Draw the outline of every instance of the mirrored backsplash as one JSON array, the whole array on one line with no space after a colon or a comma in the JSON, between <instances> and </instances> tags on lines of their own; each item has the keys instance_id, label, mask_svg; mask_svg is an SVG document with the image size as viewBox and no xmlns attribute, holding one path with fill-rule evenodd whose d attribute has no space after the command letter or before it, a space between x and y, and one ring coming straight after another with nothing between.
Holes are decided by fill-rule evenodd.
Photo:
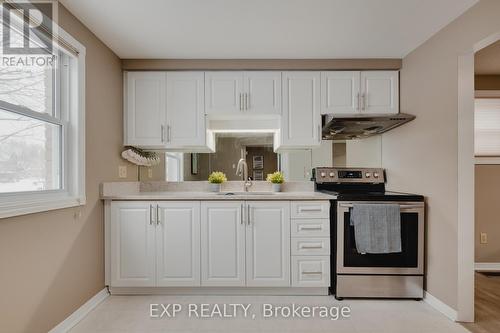
<instances>
[{"instance_id":1,"label":"mirrored backsplash","mask_svg":"<svg viewBox=\"0 0 500 333\"><path fill-rule=\"evenodd\" d=\"M225 173L228 180L242 180L242 176L236 174L238 161L243 157L248 165L248 175L253 180L265 180L268 174L278 170L282 171L287 181L301 181L310 180L312 168L323 166L346 167L382 167L382 143L380 135L358 140L336 141L323 141L320 147L314 149L300 150L278 153L273 152L273 133L218 133L216 137L216 153L178 153L170 152L160 153L162 164L152 168L141 168L139 179L143 181L156 180L179 181L206 181L210 173L214 171L221 171Z\"/></svg>"}]
</instances>

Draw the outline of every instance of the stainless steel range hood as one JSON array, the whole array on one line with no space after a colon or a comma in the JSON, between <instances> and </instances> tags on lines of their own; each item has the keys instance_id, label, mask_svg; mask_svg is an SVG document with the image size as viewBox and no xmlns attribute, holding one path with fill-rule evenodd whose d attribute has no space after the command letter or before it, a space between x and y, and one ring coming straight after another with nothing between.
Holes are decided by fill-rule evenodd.
<instances>
[{"instance_id":1,"label":"stainless steel range hood","mask_svg":"<svg viewBox=\"0 0 500 333\"><path fill-rule=\"evenodd\" d=\"M322 116L322 136L323 140L345 140L360 139L383 133L415 119L415 116L402 113L387 115L359 116L344 116L328 114Z\"/></svg>"}]
</instances>

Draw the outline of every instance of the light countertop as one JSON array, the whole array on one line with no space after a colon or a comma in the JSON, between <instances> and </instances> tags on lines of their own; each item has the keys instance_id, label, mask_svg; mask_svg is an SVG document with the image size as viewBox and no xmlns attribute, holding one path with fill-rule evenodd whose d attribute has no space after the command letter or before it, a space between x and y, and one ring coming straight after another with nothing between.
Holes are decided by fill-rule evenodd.
<instances>
[{"instance_id":1,"label":"light countertop","mask_svg":"<svg viewBox=\"0 0 500 333\"><path fill-rule=\"evenodd\" d=\"M101 200L142 200L146 201L179 200L247 200L251 201L274 200L328 200L335 199L335 196L330 195L314 191L314 187L312 182L290 182L283 186L283 192L272 192L269 185L264 182L254 182L248 193L244 193L241 186L243 182L229 182L223 186L222 191L218 193L210 192L205 182L111 182L101 184ZM235 194L225 194L229 192Z\"/></svg>"},{"instance_id":2,"label":"light countertop","mask_svg":"<svg viewBox=\"0 0 500 333\"><path fill-rule=\"evenodd\" d=\"M152 200L253 200L257 201L260 200L326 200L335 199L334 196L318 192L271 192L265 194L261 193L257 194L247 194L241 193L230 195L226 195L225 192L216 193L210 192L192 192L144 192L124 194L105 195L101 196L101 199L106 200L143 200L147 201Z\"/></svg>"}]
</instances>

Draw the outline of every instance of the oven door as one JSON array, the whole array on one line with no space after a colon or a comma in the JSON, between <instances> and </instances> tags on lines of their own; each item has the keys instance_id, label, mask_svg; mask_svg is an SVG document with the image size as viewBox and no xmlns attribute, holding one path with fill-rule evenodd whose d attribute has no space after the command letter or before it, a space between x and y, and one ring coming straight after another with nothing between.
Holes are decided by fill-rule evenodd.
<instances>
[{"instance_id":1,"label":"oven door","mask_svg":"<svg viewBox=\"0 0 500 333\"><path fill-rule=\"evenodd\" d=\"M367 203L366 201L360 202L348 201L339 201L337 204L337 255L337 274L380 274L389 275L393 274L414 275L423 275L424 267L424 202L369 202L371 203L400 204L401 216L402 253L378 254L360 254L356 249L354 234L354 227L350 225L350 210L354 203Z\"/></svg>"}]
</instances>

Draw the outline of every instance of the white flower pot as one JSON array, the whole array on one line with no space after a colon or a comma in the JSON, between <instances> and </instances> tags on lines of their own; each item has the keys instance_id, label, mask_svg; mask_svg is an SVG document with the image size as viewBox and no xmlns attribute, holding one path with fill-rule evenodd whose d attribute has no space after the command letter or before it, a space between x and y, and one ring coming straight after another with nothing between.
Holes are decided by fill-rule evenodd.
<instances>
[{"instance_id":1,"label":"white flower pot","mask_svg":"<svg viewBox=\"0 0 500 333\"><path fill-rule=\"evenodd\" d=\"M220 192L221 190L221 184L219 183L210 183L209 186L210 191L213 192Z\"/></svg>"},{"instance_id":2,"label":"white flower pot","mask_svg":"<svg viewBox=\"0 0 500 333\"><path fill-rule=\"evenodd\" d=\"M272 188L273 192L281 192L281 190L282 184L272 183Z\"/></svg>"}]
</instances>

